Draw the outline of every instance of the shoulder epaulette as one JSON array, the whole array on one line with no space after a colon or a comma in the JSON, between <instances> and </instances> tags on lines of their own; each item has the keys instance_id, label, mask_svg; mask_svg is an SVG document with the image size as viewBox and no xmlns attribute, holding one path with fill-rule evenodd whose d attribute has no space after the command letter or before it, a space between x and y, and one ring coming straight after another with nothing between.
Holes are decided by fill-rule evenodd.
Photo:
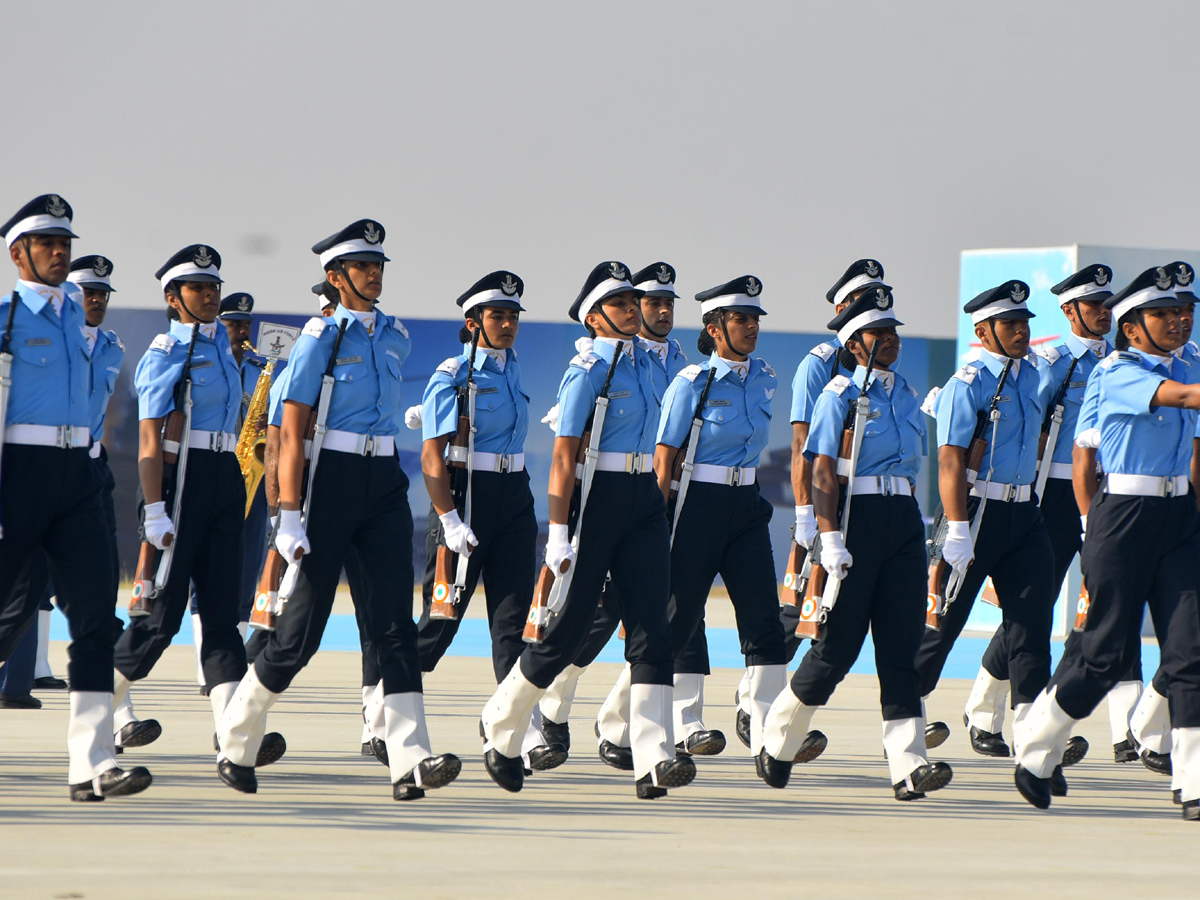
<instances>
[{"instance_id":1,"label":"shoulder epaulette","mask_svg":"<svg viewBox=\"0 0 1200 900\"><path fill-rule=\"evenodd\" d=\"M123 343L115 331L106 331L106 336L117 345L120 350L124 353L126 349Z\"/></svg>"},{"instance_id":2,"label":"shoulder epaulette","mask_svg":"<svg viewBox=\"0 0 1200 900\"><path fill-rule=\"evenodd\" d=\"M833 393L840 397L852 383L851 379L844 375L837 375L827 383L823 390Z\"/></svg>"},{"instance_id":3,"label":"shoulder epaulette","mask_svg":"<svg viewBox=\"0 0 1200 900\"><path fill-rule=\"evenodd\" d=\"M1037 352L1048 364L1053 365L1063 355L1058 347L1047 345L1042 346Z\"/></svg>"},{"instance_id":4,"label":"shoulder epaulette","mask_svg":"<svg viewBox=\"0 0 1200 900\"><path fill-rule=\"evenodd\" d=\"M409 339L409 333L406 327L401 320L393 316L389 316L388 319L390 326L400 333L404 338Z\"/></svg>"},{"instance_id":5,"label":"shoulder epaulette","mask_svg":"<svg viewBox=\"0 0 1200 900\"><path fill-rule=\"evenodd\" d=\"M762 365L764 371L772 378L777 378L776 372L772 366L764 360L760 358L756 358L758 362Z\"/></svg>"},{"instance_id":6,"label":"shoulder epaulette","mask_svg":"<svg viewBox=\"0 0 1200 900\"><path fill-rule=\"evenodd\" d=\"M810 354L815 356L826 362L831 358L838 348L830 342L824 342L819 344L810 350Z\"/></svg>"},{"instance_id":7,"label":"shoulder epaulette","mask_svg":"<svg viewBox=\"0 0 1200 900\"><path fill-rule=\"evenodd\" d=\"M331 318L319 317L313 317L308 320L303 329L302 334L311 336L319 339L322 335L327 327L332 323Z\"/></svg>"},{"instance_id":8,"label":"shoulder epaulette","mask_svg":"<svg viewBox=\"0 0 1200 900\"><path fill-rule=\"evenodd\" d=\"M967 384L971 384L975 379L978 374L979 369L974 365L970 364L966 364L954 373L953 377Z\"/></svg>"},{"instance_id":9,"label":"shoulder epaulette","mask_svg":"<svg viewBox=\"0 0 1200 900\"><path fill-rule=\"evenodd\" d=\"M1101 365L1110 365L1119 360L1140 363L1141 357L1136 353L1129 351L1115 351L1105 359Z\"/></svg>"},{"instance_id":10,"label":"shoulder epaulette","mask_svg":"<svg viewBox=\"0 0 1200 900\"><path fill-rule=\"evenodd\" d=\"M169 353L170 351L178 341L174 336L168 333L162 333L157 336L151 344L149 349L159 351L165 353Z\"/></svg>"},{"instance_id":11,"label":"shoulder epaulette","mask_svg":"<svg viewBox=\"0 0 1200 900\"><path fill-rule=\"evenodd\" d=\"M702 370L702 367L697 364L691 364L682 369L677 375L677 377L682 377L693 383Z\"/></svg>"},{"instance_id":12,"label":"shoulder epaulette","mask_svg":"<svg viewBox=\"0 0 1200 900\"><path fill-rule=\"evenodd\" d=\"M451 376L451 378L455 378L465 361L460 357L451 357L442 362L438 367L436 371L445 373Z\"/></svg>"},{"instance_id":13,"label":"shoulder epaulette","mask_svg":"<svg viewBox=\"0 0 1200 900\"><path fill-rule=\"evenodd\" d=\"M579 353L571 359L570 364L582 368L589 371L596 363L601 361L601 357L597 354L590 350L586 350Z\"/></svg>"},{"instance_id":14,"label":"shoulder epaulette","mask_svg":"<svg viewBox=\"0 0 1200 900\"><path fill-rule=\"evenodd\" d=\"M682 346L678 340L672 339L671 338L670 342L674 347L677 354L685 360L687 359L687 354L683 351Z\"/></svg>"}]
</instances>

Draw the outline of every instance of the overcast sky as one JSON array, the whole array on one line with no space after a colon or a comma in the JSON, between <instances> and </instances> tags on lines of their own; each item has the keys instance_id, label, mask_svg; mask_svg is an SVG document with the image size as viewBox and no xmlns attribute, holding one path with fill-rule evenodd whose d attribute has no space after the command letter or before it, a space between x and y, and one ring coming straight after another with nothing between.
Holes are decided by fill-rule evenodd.
<instances>
[{"instance_id":1,"label":"overcast sky","mask_svg":"<svg viewBox=\"0 0 1200 900\"><path fill-rule=\"evenodd\" d=\"M58 191L76 208L77 253L101 252L114 258L115 305L161 306L153 271L183 244L205 241L221 251L229 290L251 290L261 309L300 312L313 308L308 287L322 275L310 245L359 217L376 217L387 227L384 310L405 317L450 317L458 294L492 268L510 268L524 278L530 318L559 321L594 263L616 257L636 268L662 258L677 266L682 325L700 321L691 294L744 273L760 277L771 329L820 331L831 314L822 296L853 258L881 259L910 333L952 337L961 248L1071 244L1200 247L1196 194L1198 4L1136 2L899 2L375 3L6 3L3 168L0 220L39 192Z\"/></svg>"}]
</instances>

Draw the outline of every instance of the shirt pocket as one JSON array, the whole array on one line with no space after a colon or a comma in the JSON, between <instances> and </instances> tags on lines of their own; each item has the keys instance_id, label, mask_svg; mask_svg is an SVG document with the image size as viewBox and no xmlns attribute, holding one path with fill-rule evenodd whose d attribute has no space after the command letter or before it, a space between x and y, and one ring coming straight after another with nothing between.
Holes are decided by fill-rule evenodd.
<instances>
[{"instance_id":1,"label":"shirt pocket","mask_svg":"<svg viewBox=\"0 0 1200 900\"><path fill-rule=\"evenodd\" d=\"M40 367L53 365L59 360L61 353L61 345L52 339L41 339L35 338L31 340L46 340L46 343L29 344L24 342L18 343L14 341L16 357L24 363Z\"/></svg>"},{"instance_id":2,"label":"shirt pocket","mask_svg":"<svg viewBox=\"0 0 1200 900\"><path fill-rule=\"evenodd\" d=\"M384 367L380 370L379 391L379 411L381 420L393 416L398 406L401 388L400 365L398 360L389 355L384 355Z\"/></svg>"}]
</instances>

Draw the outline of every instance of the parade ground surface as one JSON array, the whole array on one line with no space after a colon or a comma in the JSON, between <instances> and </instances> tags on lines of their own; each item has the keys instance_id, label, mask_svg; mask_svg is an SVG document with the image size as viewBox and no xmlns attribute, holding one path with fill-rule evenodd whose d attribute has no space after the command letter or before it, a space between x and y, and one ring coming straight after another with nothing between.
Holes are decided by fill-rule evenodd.
<instances>
[{"instance_id":1,"label":"parade ground surface","mask_svg":"<svg viewBox=\"0 0 1200 900\"><path fill-rule=\"evenodd\" d=\"M925 800L903 805L894 801L881 751L876 682L872 676L852 674L813 724L830 735L829 749L816 763L797 767L786 791L771 790L756 778L748 752L735 740L732 698L739 671L717 668L707 683L708 721L731 738L723 756L701 759L695 784L656 802L635 800L632 778L600 763L590 731L597 708L618 670L615 664L597 664L584 676L572 718L573 755L561 769L532 776L517 796L493 785L482 766L476 722L493 680L489 660L449 656L426 683L426 706L435 750L457 752L465 764L458 782L415 803L394 803L386 769L360 754L359 654L322 651L271 713L270 725L288 738L288 755L260 773L259 794L237 795L218 781L210 748L212 721L208 702L197 694L192 648L175 645L136 693L138 713L162 721L165 734L150 747L126 752L124 763L149 765L156 781L144 795L96 804L69 804L66 786L66 693L42 693L42 711L4 711L0 763L0 898L102 898L563 897L958 897L972 895L1073 898L1111 896L1195 897L1197 827L1181 821L1166 780L1136 765L1113 764L1104 707L1080 729L1093 745L1088 759L1068 771L1071 795L1040 814L1016 795L1010 762L973 755L960 722L969 682L947 679L932 699L930 713L952 724L952 738L935 754L954 764L954 783ZM54 643L50 652L57 672L65 671L65 644Z\"/></svg>"}]
</instances>

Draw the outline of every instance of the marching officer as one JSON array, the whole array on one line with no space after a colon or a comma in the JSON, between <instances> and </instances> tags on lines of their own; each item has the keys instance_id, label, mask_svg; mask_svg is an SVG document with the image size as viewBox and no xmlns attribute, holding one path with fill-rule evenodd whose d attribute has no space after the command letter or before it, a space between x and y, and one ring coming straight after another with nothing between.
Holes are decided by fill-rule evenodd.
<instances>
[{"instance_id":1,"label":"marching officer","mask_svg":"<svg viewBox=\"0 0 1200 900\"><path fill-rule=\"evenodd\" d=\"M72 209L58 194L45 194L30 201L0 228L20 280L0 309L0 353L11 354L11 384L0 389L8 392L0 479L0 661L8 659L34 614L40 594L13 591L32 557L43 553L73 637L69 648L70 716L68 728L69 792L72 801L95 801L144 791L153 777L143 766L124 771L116 764L113 740L113 600L109 578L95 576L111 571L109 542L95 539L107 531L101 499L101 478L87 451L91 441L91 357L85 336L86 319L79 302L79 287L66 282L71 259Z\"/></svg>"},{"instance_id":2,"label":"marching officer","mask_svg":"<svg viewBox=\"0 0 1200 900\"><path fill-rule=\"evenodd\" d=\"M1169 696L1173 746L1172 765L1178 772L1183 819L1200 822L1200 634L1194 626L1200 618L1195 560L1200 552L1200 522L1189 478L1200 391L1190 367L1172 353L1183 344L1179 300L1173 292L1174 276L1165 266L1146 270L1105 303L1117 324L1116 353L1091 375L1086 394L1096 402L1096 424L1075 435L1080 451L1077 472L1098 455L1105 471L1098 494L1080 477L1076 497L1088 523L1080 561L1091 602L1076 653L1063 658L1046 688L1040 693L1025 721L1023 739L1016 744L1016 788L1032 805L1045 810L1051 803L1050 776L1061 761L1067 736L1079 719L1086 718L1119 680L1139 640L1144 609L1148 604L1158 637Z\"/></svg>"},{"instance_id":3,"label":"marching officer","mask_svg":"<svg viewBox=\"0 0 1200 900\"><path fill-rule=\"evenodd\" d=\"M927 629L917 656L922 698L933 692L952 646L964 626L983 581L991 576L1003 615L1004 636L1016 729L1049 676L1054 566L1053 550L1033 490L1040 432L1048 402L1037 355L1029 354L1028 285L1014 279L982 293L963 306L983 347L977 360L958 369L936 398L939 486L948 528L942 559L961 579L961 588L942 618L940 630ZM966 456L972 443L982 441L983 454L978 473L969 475ZM949 732L944 723L935 723L927 732L927 746L930 730ZM992 408L999 412L995 421L988 419Z\"/></svg>"},{"instance_id":4,"label":"marching officer","mask_svg":"<svg viewBox=\"0 0 1200 900\"><path fill-rule=\"evenodd\" d=\"M1111 313L1103 304L1112 295L1110 267L1096 263L1084 267L1051 288L1072 329L1064 342L1042 348L1044 390L1049 398L1047 420L1058 403L1062 406L1062 419L1051 459L1038 464L1048 466L1048 476L1039 503L1054 555L1052 594L1057 599L1069 568L1082 543L1082 524L1071 481L1073 440L1088 377L1113 349L1105 337L1111 329ZM968 725L972 748L982 755L998 757L1011 756L1002 734L1008 690L1008 656L1002 628L995 633L987 649L965 709L964 724ZM1141 691L1140 654L1136 664L1109 697L1115 759L1128 762L1129 746L1120 746L1125 740L1130 715ZM1076 739L1068 761L1077 762L1086 743L1082 737ZM1077 637L1072 632L1066 644L1073 645Z\"/></svg>"},{"instance_id":5,"label":"marching officer","mask_svg":"<svg viewBox=\"0 0 1200 900\"><path fill-rule=\"evenodd\" d=\"M918 674L914 659L924 631L925 571L924 525L913 492L927 440L918 395L892 367L899 357L900 343L890 287L880 284L861 293L828 325L859 364L851 375L837 374L822 391L815 404L804 453L811 460L814 506L820 530L820 565L842 585L821 636L811 646L786 688L770 708L759 758L759 773L769 785L782 789L788 782L794 758L816 709L825 704L857 658L869 628L873 635L883 717L883 742L896 800L917 800L949 783L953 773L946 762L928 762ZM862 429L855 472L842 446L847 421ZM871 407L867 417L856 416L857 401L865 389ZM845 489L838 485L842 472L848 477ZM849 504L845 517L839 510Z\"/></svg>"},{"instance_id":6,"label":"marching officer","mask_svg":"<svg viewBox=\"0 0 1200 900\"><path fill-rule=\"evenodd\" d=\"M771 506L760 494L755 480L759 457L769 438L770 406L778 383L774 370L761 359L751 357L758 340L762 284L755 276L744 276L695 295L701 306L703 328L696 346L708 359L681 371L668 388L658 429L655 468L664 498L670 493L674 473L690 451L694 456L686 495L681 487L672 512L674 527L671 558L672 636L676 650L684 650L702 624L706 600L716 574L721 574L733 605L748 672L752 749L761 748L762 720L783 686L787 670L769 530ZM676 673L676 709L686 704L700 690ZM690 724L677 719L675 725L689 735Z\"/></svg>"},{"instance_id":7,"label":"marching officer","mask_svg":"<svg viewBox=\"0 0 1200 900\"><path fill-rule=\"evenodd\" d=\"M644 559L665 560L670 552L665 505L650 466L659 409L651 358L634 340L641 326L639 294L622 262L608 261L595 267L568 313L586 326L594 347L573 358L558 390L559 414L549 484L550 531L545 565L555 573L566 567L573 578L542 644L529 644L484 708L482 718L486 766L491 777L508 791L519 791L523 784L520 748L538 701L555 678L576 659L594 622L597 604L607 573L617 589L626 633L625 652L631 667L631 745L637 797L650 800L693 781L696 767L689 757L676 757L671 722L672 649L668 613L669 575L665 566L645 566ZM589 429L597 399L606 386L610 403L600 434L594 478L584 508L578 511L575 542L571 542L569 522L578 453L584 431Z\"/></svg>"},{"instance_id":8,"label":"marching officer","mask_svg":"<svg viewBox=\"0 0 1200 900\"><path fill-rule=\"evenodd\" d=\"M218 774L227 785L246 794L257 790L254 766L268 711L318 649L350 547L356 550L365 585L363 595L355 597L382 674L384 729L394 800L414 800L455 780L462 764L454 754L433 755L425 722L416 629L411 612L413 573L411 558L412 518L407 496L408 483L395 451L401 385L400 370L412 347L403 323L377 310L384 274L383 225L363 218L314 245L329 282L339 291L341 301L331 317L310 319L292 351L288 366L279 383L283 407L278 468L280 510L275 545L294 569L295 587L273 632L240 685L219 726ZM311 411L316 413L306 498L301 492Z\"/></svg>"},{"instance_id":9,"label":"marching officer","mask_svg":"<svg viewBox=\"0 0 1200 900\"><path fill-rule=\"evenodd\" d=\"M217 321L221 294L220 253L205 244L191 244L176 252L156 271L168 308L169 330L155 338L137 366L135 381L139 404L139 482L145 542L162 551L170 547L172 555L165 582L152 601L149 615L132 617L118 640L115 655L118 741L125 747L140 746L158 738L158 722L137 720L129 694L132 683L147 677L178 631L193 589L203 628L201 662L214 717L218 722L246 669L245 651L238 627L245 497L244 483L234 452L242 400L241 381L225 328ZM188 379L191 384L186 464L182 481L177 471L173 492L178 499L168 511L163 480L164 451L173 451L164 432L164 422L184 398L179 386ZM282 756L286 746L281 735L274 734L259 764L266 765ZM171 520L178 508L179 522Z\"/></svg>"}]
</instances>

